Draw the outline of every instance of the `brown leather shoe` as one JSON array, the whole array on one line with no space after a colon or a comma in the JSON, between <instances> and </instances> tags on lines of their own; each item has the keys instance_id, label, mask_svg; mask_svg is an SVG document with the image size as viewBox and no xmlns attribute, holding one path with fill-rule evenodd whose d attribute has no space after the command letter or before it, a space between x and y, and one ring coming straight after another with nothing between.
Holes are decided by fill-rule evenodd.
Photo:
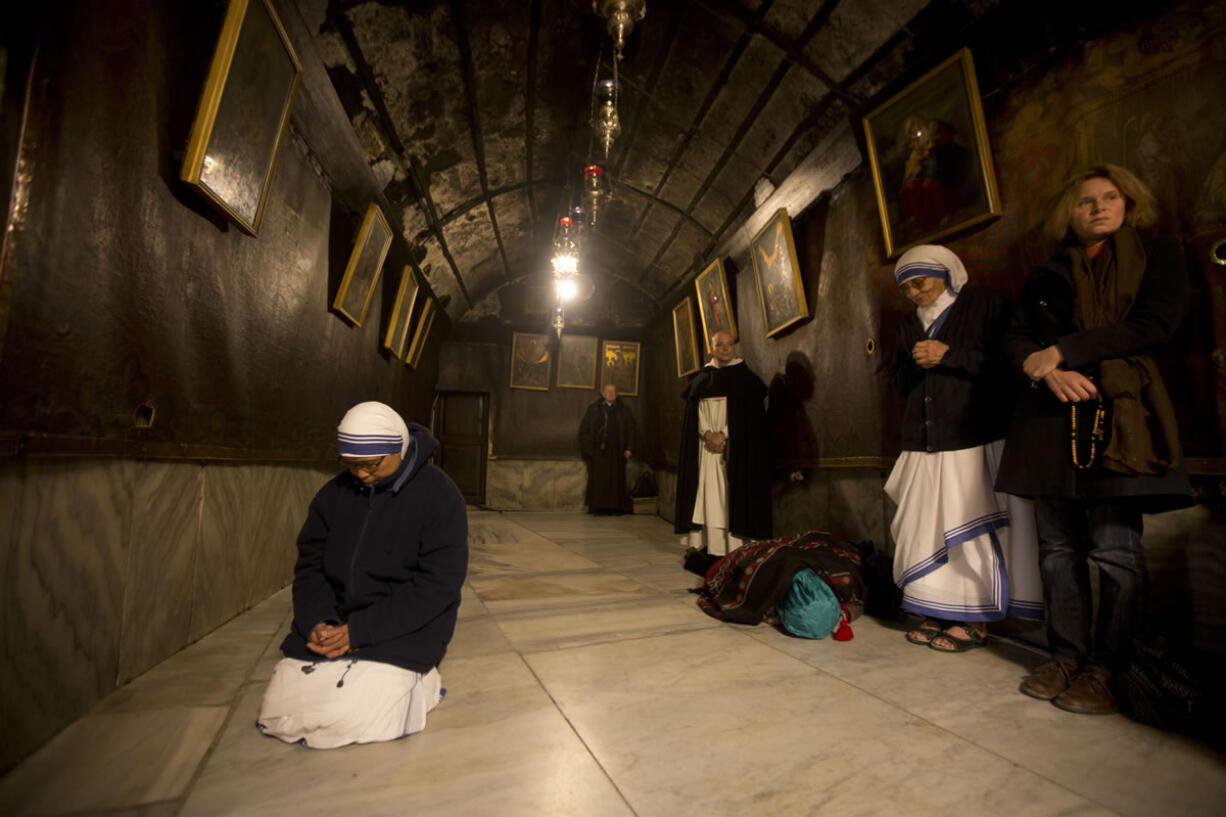
<instances>
[{"instance_id":1,"label":"brown leather shoe","mask_svg":"<svg viewBox=\"0 0 1226 817\"><path fill-rule=\"evenodd\" d=\"M1119 711L1118 703L1109 688L1107 677L1093 672L1084 672L1077 675L1067 689L1052 699L1052 703L1060 709L1080 714L1112 714Z\"/></svg>"},{"instance_id":2,"label":"brown leather shoe","mask_svg":"<svg viewBox=\"0 0 1226 817\"><path fill-rule=\"evenodd\" d=\"M1076 667L1068 663L1057 661L1052 661L1039 666L1033 673L1025 678L1019 687L1019 691L1031 697L1042 700L1052 700L1069 688L1076 675Z\"/></svg>"}]
</instances>

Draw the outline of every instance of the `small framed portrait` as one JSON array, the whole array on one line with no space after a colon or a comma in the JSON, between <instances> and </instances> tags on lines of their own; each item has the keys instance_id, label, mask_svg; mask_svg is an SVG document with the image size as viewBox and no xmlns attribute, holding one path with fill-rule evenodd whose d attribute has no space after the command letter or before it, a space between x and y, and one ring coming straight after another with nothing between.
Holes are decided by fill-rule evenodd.
<instances>
[{"instance_id":1,"label":"small framed portrait","mask_svg":"<svg viewBox=\"0 0 1226 817\"><path fill-rule=\"evenodd\" d=\"M421 315L418 320L417 327L404 358L405 363L412 368L416 369L419 365L424 348L437 312L437 307L434 300L427 298L424 303Z\"/></svg>"},{"instance_id":2,"label":"small framed portrait","mask_svg":"<svg viewBox=\"0 0 1226 817\"><path fill-rule=\"evenodd\" d=\"M384 339L384 346L397 358L404 359L405 346L408 338L411 319L419 289L419 285L410 266L406 265L403 270Z\"/></svg>"},{"instance_id":3,"label":"small framed portrait","mask_svg":"<svg viewBox=\"0 0 1226 817\"><path fill-rule=\"evenodd\" d=\"M544 334L522 333L513 333L509 384L510 388L545 391L549 390L550 358L550 337Z\"/></svg>"},{"instance_id":4,"label":"small framed portrait","mask_svg":"<svg viewBox=\"0 0 1226 817\"><path fill-rule=\"evenodd\" d=\"M602 344L601 357L602 361L600 384L602 391L605 385L612 383L620 396L637 396L640 358L640 342L604 340Z\"/></svg>"},{"instance_id":5,"label":"small framed portrait","mask_svg":"<svg viewBox=\"0 0 1226 817\"><path fill-rule=\"evenodd\" d=\"M765 335L769 337L809 316L790 220L785 209L780 208L753 238L750 246L758 294L762 310Z\"/></svg>"},{"instance_id":6,"label":"small framed portrait","mask_svg":"<svg viewBox=\"0 0 1226 817\"><path fill-rule=\"evenodd\" d=\"M571 335L564 334L559 340L556 385L561 388L584 389L590 390L596 387L596 367L598 347L598 338L593 336Z\"/></svg>"},{"instance_id":7,"label":"small framed portrait","mask_svg":"<svg viewBox=\"0 0 1226 817\"><path fill-rule=\"evenodd\" d=\"M351 253L340 285L333 303L333 309L357 326L361 326L375 288L380 276L383 263L391 244L392 232L378 205L372 203L368 208L359 230L355 245Z\"/></svg>"},{"instance_id":8,"label":"small framed portrait","mask_svg":"<svg viewBox=\"0 0 1226 817\"><path fill-rule=\"evenodd\" d=\"M711 350L710 337L718 331L726 331L730 333L734 341L738 339L737 329L722 259L716 259L696 278L695 283L703 333L703 348L708 355Z\"/></svg>"},{"instance_id":9,"label":"small framed portrait","mask_svg":"<svg viewBox=\"0 0 1226 817\"><path fill-rule=\"evenodd\" d=\"M918 244L928 243L1001 214L1001 207L970 49L962 49L862 118L888 258Z\"/></svg>"},{"instance_id":10,"label":"small framed portrait","mask_svg":"<svg viewBox=\"0 0 1226 817\"><path fill-rule=\"evenodd\" d=\"M231 0L193 123L180 176L251 235L258 235L283 140L302 73L301 65L270 0Z\"/></svg>"},{"instance_id":11,"label":"small framed portrait","mask_svg":"<svg viewBox=\"0 0 1226 817\"><path fill-rule=\"evenodd\" d=\"M698 351L695 330L692 298L687 296L672 310L677 373L680 378L697 371L702 364Z\"/></svg>"}]
</instances>

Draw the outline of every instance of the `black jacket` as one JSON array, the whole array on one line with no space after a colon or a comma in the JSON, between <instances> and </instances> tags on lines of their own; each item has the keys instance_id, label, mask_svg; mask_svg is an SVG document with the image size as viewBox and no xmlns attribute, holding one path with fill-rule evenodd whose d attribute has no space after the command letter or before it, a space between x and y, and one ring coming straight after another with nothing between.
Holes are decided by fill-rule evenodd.
<instances>
[{"instance_id":1,"label":"black jacket","mask_svg":"<svg viewBox=\"0 0 1226 817\"><path fill-rule=\"evenodd\" d=\"M729 528L732 534L743 538L768 539L772 537L772 504L769 474L769 442L764 402L768 390L760 378L743 362L721 368L707 366L691 380L682 394L686 402L678 467L675 508L675 533L685 533L697 527L691 522L698 488L698 406L703 398L723 396L727 398L727 417L728 437L725 451Z\"/></svg>"},{"instance_id":2,"label":"black jacket","mask_svg":"<svg viewBox=\"0 0 1226 817\"><path fill-rule=\"evenodd\" d=\"M981 445L1005 438L1013 405L1014 379L1006 368L1000 349L1000 339L1010 315L1007 299L990 289L966 284L959 293L944 322L933 338L950 346L939 366L925 370L914 361L911 351L917 342L928 339L916 312L912 312L899 324L893 367L894 382L904 400L902 423L902 449L906 451L954 451Z\"/></svg>"},{"instance_id":3,"label":"black jacket","mask_svg":"<svg viewBox=\"0 0 1226 817\"><path fill-rule=\"evenodd\" d=\"M293 590L294 617L291 631L281 645L285 656L316 661L321 657L306 648L306 640L318 622L348 623L350 643L357 651L342 657L385 662L421 673L439 665L454 631L468 559L466 505L452 479L428 461L438 442L420 425L408 424L412 444L399 471L369 487L346 471L324 484L313 500L299 538Z\"/></svg>"},{"instance_id":4,"label":"black jacket","mask_svg":"<svg viewBox=\"0 0 1226 817\"><path fill-rule=\"evenodd\" d=\"M1179 241L1165 238L1145 242L1146 268L1134 302L1125 319L1109 326L1078 331L1075 326L1075 288L1067 260L1059 254L1038 267L1030 276L1003 340L1004 354L1018 376L1024 378L1021 367L1028 355L1057 342L1065 359L1064 366L1096 379L1100 361L1153 352L1172 338L1188 307L1189 289ZM1182 456L1176 469L1161 475L1131 476L1096 466L1081 472L1072 467L1068 404L1061 403L1042 382L1022 390L1008 435L996 483L996 489L1021 496L1083 498L1137 497L1143 511L1151 513L1191 505L1190 488Z\"/></svg>"}]
</instances>

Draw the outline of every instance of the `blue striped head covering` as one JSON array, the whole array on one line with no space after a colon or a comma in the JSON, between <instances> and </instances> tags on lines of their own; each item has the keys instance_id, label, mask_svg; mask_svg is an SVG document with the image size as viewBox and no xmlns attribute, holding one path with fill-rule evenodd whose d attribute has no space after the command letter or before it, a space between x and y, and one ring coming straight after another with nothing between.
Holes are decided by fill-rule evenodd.
<instances>
[{"instance_id":1,"label":"blue striped head covering","mask_svg":"<svg viewBox=\"0 0 1226 817\"><path fill-rule=\"evenodd\" d=\"M409 436L406 424L397 412L383 403L371 401L357 404L344 415L337 429L338 450L341 457L364 458L392 454L404 455L409 443Z\"/></svg>"},{"instance_id":2,"label":"blue striped head covering","mask_svg":"<svg viewBox=\"0 0 1226 817\"><path fill-rule=\"evenodd\" d=\"M963 263L951 250L939 245L920 245L910 249L899 258L894 271L896 282L899 286L911 278L924 276L944 279L948 288L952 294L956 295L967 281L968 275Z\"/></svg>"}]
</instances>

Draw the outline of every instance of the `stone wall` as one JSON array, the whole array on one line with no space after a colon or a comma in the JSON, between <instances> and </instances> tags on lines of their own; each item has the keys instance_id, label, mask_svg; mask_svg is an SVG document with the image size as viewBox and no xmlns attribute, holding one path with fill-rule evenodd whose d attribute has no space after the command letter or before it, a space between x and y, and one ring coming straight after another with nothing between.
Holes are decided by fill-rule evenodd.
<instances>
[{"instance_id":1,"label":"stone wall","mask_svg":"<svg viewBox=\"0 0 1226 817\"><path fill-rule=\"evenodd\" d=\"M586 464L580 459L530 459L492 458L487 461L486 482L486 508L503 511L579 511L585 508Z\"/></svg>"},{"instance_id":2,"label":"stone wall","mask_svg":"<svg viewBox=\"0 0 1226 817\"><path fill-rule=\"evenodd\" d=\"M286 585L292 578L296 538L312 496L335 470L308 466L211 464L110 459L0 460L0 620L4 621L0 650L0 726L5 736L0 768L8 768L110 692Z\"/></svg>"}]
</instances>

